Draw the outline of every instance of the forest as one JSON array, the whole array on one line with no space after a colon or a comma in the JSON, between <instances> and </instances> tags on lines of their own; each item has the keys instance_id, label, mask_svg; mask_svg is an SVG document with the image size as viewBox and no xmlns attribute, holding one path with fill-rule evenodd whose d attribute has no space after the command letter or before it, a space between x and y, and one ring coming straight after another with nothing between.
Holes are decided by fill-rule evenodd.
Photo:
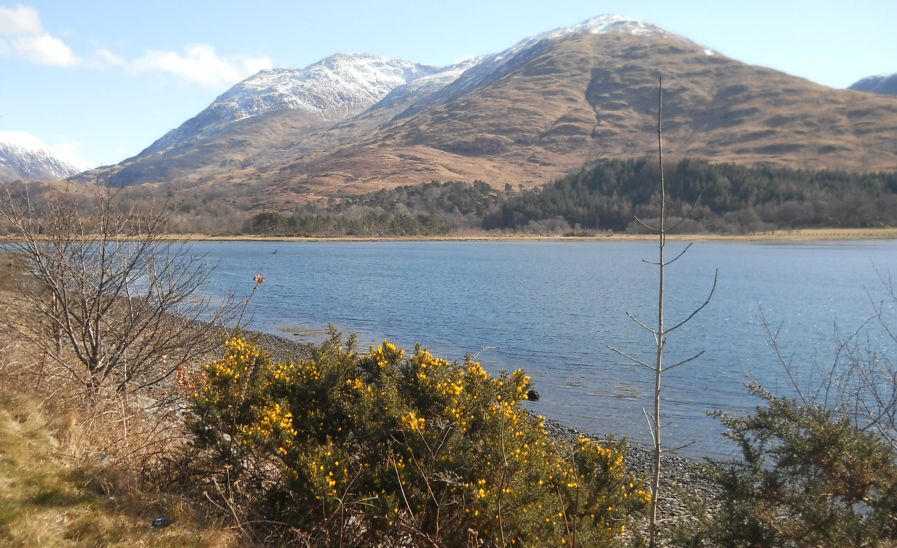
<instances>
[{"instance_id":1,"label":"forest","mask_svg":"<svg viewBox=\"0 0 897 548\"><path fill-rule=\"evenodd\" d=\"M242 228L247 233L270 235L293 235L404 236L448 234L461 231L492 231L549 234L639 231L634 215L646 221L658 216L657 164L647 159L604 161L536 189L526 190L507 184L499 190L483 182L432 182L333 200L326 204L303 204L291 213L262 212L253 216ZM702 160L683 159L666 171L671 217L688 217L680 227L682 232L740 233L813 227L856 228L891 226L897 224L897 172L858 173L823 170L816 171L710 163Z\"/></svg>"}]
</instances>

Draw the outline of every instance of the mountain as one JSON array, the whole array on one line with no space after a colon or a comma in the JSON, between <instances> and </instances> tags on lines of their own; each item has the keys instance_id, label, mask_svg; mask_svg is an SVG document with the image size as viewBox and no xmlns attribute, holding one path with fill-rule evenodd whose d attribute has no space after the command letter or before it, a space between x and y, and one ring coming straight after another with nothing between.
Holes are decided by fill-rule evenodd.
<instances>
[{"instance_id":1,"label":"mountain","mask_svg":"<svg viewBox=\"0 0 897 548\"><path fill-rule=\"evenodd\" d=\"M303 69L280 69L264 70L236 85L219 97L201 113L165 135L148 148L144 153L156 153L195 138L212 134L227 124L276 111L299 111L306 115L310 125L326 126L351 117L367 109L382 99L394 89L417 79L428 77L441 71L437 67L366 55L335 54Z\"/></svg>"},{"instance_id":2,"label":"mountain","mask_svg":"<svg viewBox=\"0 0 897 548\"><path fill-rule=\"evenodd\" d=\"M851 85L848 89L887 95L897 95L897 72L896 74L871 76L860 80Z\"/></svg>"},{"instance_id":3,"label":"mountain","mask_svg":"<svg viewBox=\"0 0 897 548\"><path fill-rule=\"evenodd\" d=\"M650 24L618 16L602 16L525 39L502 51L443 68L363 56L334 56L389 68L390 80L356 77L346 82L314 75L313 67L327 67L327 59L297 72L336 101L314 103L289 99L265 100L246 82L265 81L277 73L260 73L225 93L205 111L135 157L109 169L105 175L119 185L155 182L227 192L245 207L282 209L298 201L436 180L484 180L494 184L536 186L602 158L642 157L653 153L656 140L657 75L664 74L665 150L672 157L694 157L752 165L859 170L897 169L897 103L890 98L826 87L773 70L745 64ZM265 91L289 87L265 84Z\"/></svg>"},{"instance_id":4,"label":"mountain","mask_svg":"<svg viewBox=\"0 0 897 548\"><path fill-rule=\"evenodd\" d=\"M76 165L60 158L55 154L44 144L29 134L17 132L0 132L0 183L24 180L64 179L77 174L91 167L80 163Z\"/></svg>"},{"instance_id":5,"label":"mountain","mask_svg":"<svg viewBox=\"0 0 897 548\"><path fill-rule=\"evenodd\" d=\"M287 140L292 143L317 130L324 129L367 110L397 88L415 81L440 81L441 68L432 66L368 55L336 54L301 69L275 69L262 71L239 83L213 101L206 109L163 136L135 157L124 161L114 177L122 184L176 178L186 170L195 174L245 166L247 160L263 152L277 156L278 145ZM270 114L276 116L274 123L265 123ZM304 148L290 153L304 153Z\"/></svg>"}]
</instances>

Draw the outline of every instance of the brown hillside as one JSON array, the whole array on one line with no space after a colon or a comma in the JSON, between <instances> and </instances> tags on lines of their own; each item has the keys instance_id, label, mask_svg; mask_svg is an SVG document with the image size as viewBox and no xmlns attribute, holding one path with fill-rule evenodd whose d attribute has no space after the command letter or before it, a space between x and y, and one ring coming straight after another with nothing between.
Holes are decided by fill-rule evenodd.
<instances>
[{"instance_id":1,"label":"brown hillside","mask_svg":"<svg viewBox=\"0 0 897 548\"><path fill-rule=\"evenodd\" d=\"M780 72L735 61L668 33L637 37L623 32L595 35L578 35L560 40L514 70L460 96L436 102L413 116L392 118L406 105L370 111L331 128L313 127L284 113L275 113L237 123L231 132L210 138L173 157L162 155L154 160L164 179L180 186L225 187L251 182L262 194L253 200L254 207L287 207L291 203L328 195L362 192L432 180L484 180L491 183L536 186L601 158L642 157L655 147L657 74L664 74L666 151L673 157L689 156L754 165L863 170L897 169L897 98L829 88Z\"/></svg>"}]
</instances>

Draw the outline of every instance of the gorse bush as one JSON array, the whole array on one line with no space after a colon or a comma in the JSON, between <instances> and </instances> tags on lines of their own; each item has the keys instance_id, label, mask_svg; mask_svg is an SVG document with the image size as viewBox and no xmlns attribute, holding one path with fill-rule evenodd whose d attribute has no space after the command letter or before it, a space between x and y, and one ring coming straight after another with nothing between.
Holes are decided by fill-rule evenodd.
<instances>
[{"instance_id":1,"label":"gorse bush","mask_svg":"<svg viewBox=\"0 0 897 548\"><path fill-rule=\"evenodd\" d=\"M741 447L743 460L711 465L709 471L718 488L717 511L680 540L682 544L721 546L894 546L897 541L897 453L877 431L864 429L848 416L816 403L775 396L755 384L749 388L766 403L746 417L734 417L718 414L728 430L727 435Z\"/></svg>"},{"instance_id":2,"label":"gorse bush","mask_svg":"<svg viewBox=\"0 0 897 548\"><path fill-rule=\"evenodd\" d=\"M196 380L191 400L194 443L219 493L244 514L240 519L276 522L270 533L289 534L312 544L381 545L538 545L553 544L612 545L626 527L628 518L644 508L649 496L640 481L626 472L622 443L599 444L585 437L567 444L550 437L541 418L521 408L532 380L520 370L494 378L472 359L451 363L418 346L411 357L388 341L362 355L356 351L354 337L345 342L333 331L328 342L310 348L307 359L278 363L252 343L238 336L227 341L225 357L206 366Z\"/></svg>"}]
</instances>

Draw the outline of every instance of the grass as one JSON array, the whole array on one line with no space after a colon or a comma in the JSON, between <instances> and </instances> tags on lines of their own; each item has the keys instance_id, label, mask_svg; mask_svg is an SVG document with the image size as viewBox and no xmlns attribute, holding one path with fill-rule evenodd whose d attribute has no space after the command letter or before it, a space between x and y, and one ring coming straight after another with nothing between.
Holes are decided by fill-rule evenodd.
<instances>
[{"instance_id":1,"label":"grass","mask_svg":"<svg viewBox=\"0 0 897 548\"><path fill-rule=\"evenodd\" d=\"M32 401L21 395L0 389L0 514L0 546L55 546L78 545L105 546L128 545L153 546L224 546L234 544L234 536L225 530L205 525L196 519L187 501L157 493L128 489L126 481L98 462L94 465L70 463L64 454L64 432ZM166 528L152 528L152 519L164 515L173 521Z\"/></svg>"},{"instance_id":2,"label":"grass","mask_svg":"<svg viewBox=\"0 0 897 548\"><path fill-rule=\"evenodd\" d=\"M22 303L16 298L14 279L18 273L7 255L0 254L0 546L232 546L240 543L235 532L219 526L198 503L183 496L164 492L107 458L96 458L101 449L90 444L119 435L113 421L90 415L69 398L60 397L66 392L42 387L27 372L38 360L32 349L2 325L14 317L24 322ZM153 519L160 516L170 518L172 525L162 528L151 527ZM100 428L87 433L84 428Z\"/></svg>"}]
</instances>

